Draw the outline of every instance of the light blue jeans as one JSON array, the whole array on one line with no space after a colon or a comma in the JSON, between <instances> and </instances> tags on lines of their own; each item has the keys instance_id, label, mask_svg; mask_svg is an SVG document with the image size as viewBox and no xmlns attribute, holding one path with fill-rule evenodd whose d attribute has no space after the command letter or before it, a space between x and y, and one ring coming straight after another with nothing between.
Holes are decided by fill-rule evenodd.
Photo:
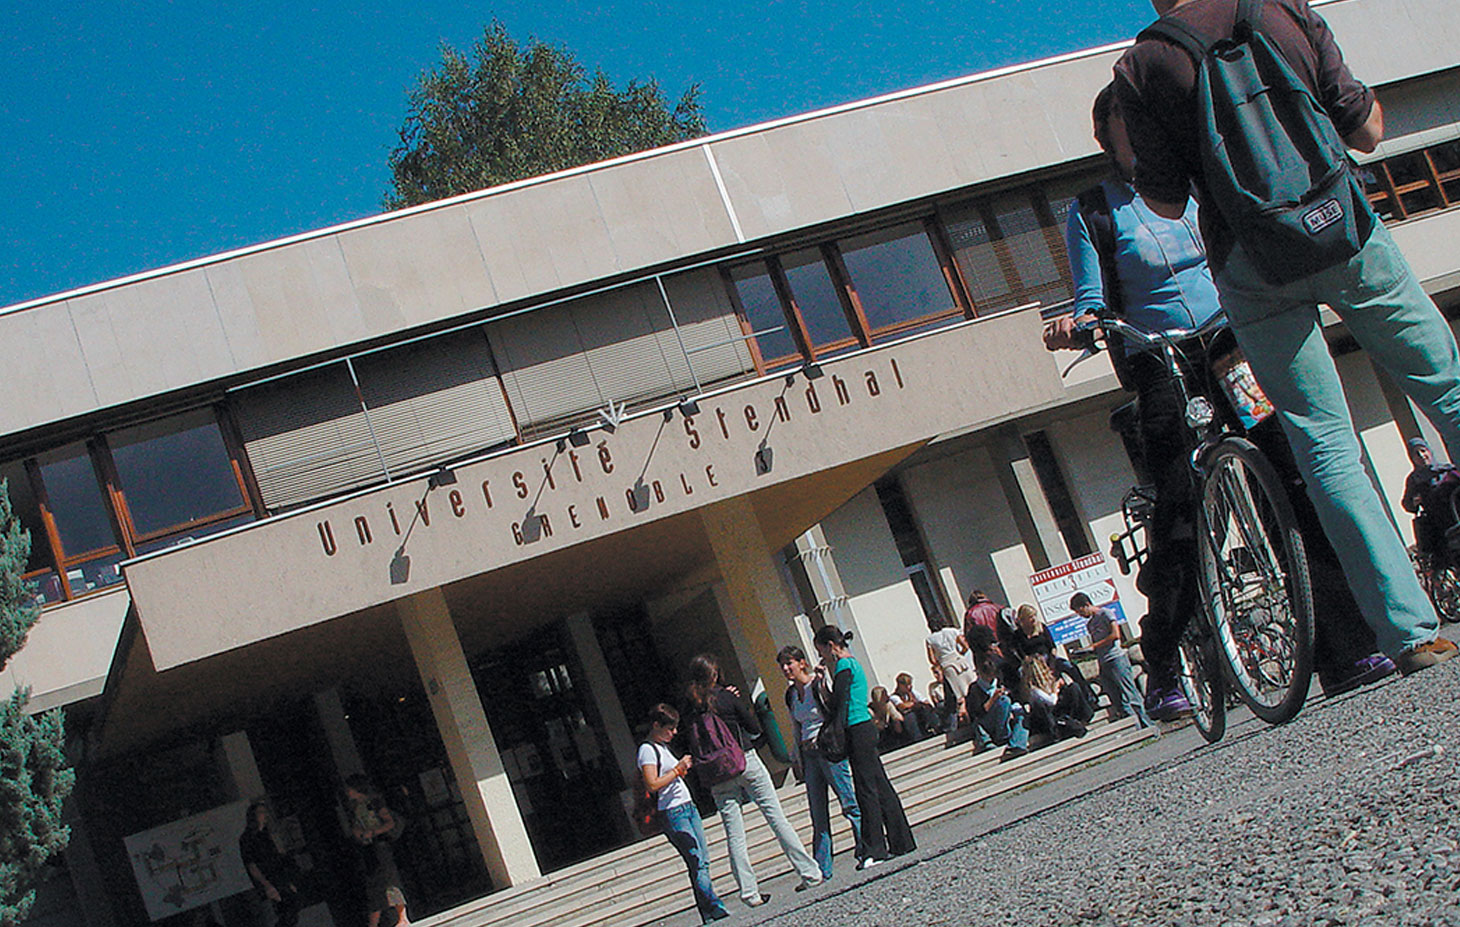
<instances>
[{"instance_id":1,"label":"light blue jeans","mask_svg":"<svg viewBox=\"0 0 1460 927\"><path fill-rule=\"evenodd\" d=\"M701 818L695 805L691 801L662 811L666 837L681 855L687 866L697 909L704 923L725 914L725 908L713 889L709 864L708 849Z\"/></svg>"},{"instance_id":2,"label":"light blue jeans","mask_svg":"<svg viewBox=\"0 0 1460 927\"><path fill-rule=\"evenodd\" d=\"M1239 246L1216 278L1222 302L1254 374L1277 409L1320 520L1340 560L1366 622L1374 629L1381 650L1392 656L1437 636L1436 614L1418 582L1399 534L1363 465L1361 451L1335 365L1321 331L1317 303L1330 305L1374 363L1387 372L1433 423L1453 455L1460 451L1460 353L1449 325L1426 294L1386 228L1378 224L1366 246L1351 260L1280 288L1265 284Z\"/></svg>"},{"instance_id":3,"label":"light blue jeans","mask_svg":"<svg viewBox=\"0 0 1460 927\"><path fill-rule=\"evenodd\" d=\"M860 861L864 855L861 834L861 820L848 760L832 763L813 747L801 746L801 760L813 831L813 857L819 866L823 879L831 879L833 872L833 844L831 830L828 787L835 793L843 814L851 824L855 842L855 856Z\"/></svg>"},{"instance_id":4,"label":"light blue jeans","mask_svg":"<svg viewBox=\"0 0 1460 927\"><path fill-rule=\"evenodd\" d=\"M1108 653L1099 655L1098 663L1100 676L1105 693L1109 697L1114 717L1121 718L1133 714L1142 728L1151 727L1151 720L1146 711L1143 699L1136 684L1131 664L1124 648L1116 644L1112 644Z\"/></svg>"},{"instance_id":5,"label":"light blue jeans","mask_svg":"<svg viewBox=\"0 0 1460 927\"><path fill-rule=\"evenodd\" d=\"M744 772L728 781L712 786L711 791L726 835L732 873L735 877L741 898L751 904L757 903L761 893L748 853L743 806L750 803L759 807L783 851L803 880L815 883L822 878L820 869L785 816L769 773L755 751L746 751L746 766Z\"/></svg>"}]
</instances>

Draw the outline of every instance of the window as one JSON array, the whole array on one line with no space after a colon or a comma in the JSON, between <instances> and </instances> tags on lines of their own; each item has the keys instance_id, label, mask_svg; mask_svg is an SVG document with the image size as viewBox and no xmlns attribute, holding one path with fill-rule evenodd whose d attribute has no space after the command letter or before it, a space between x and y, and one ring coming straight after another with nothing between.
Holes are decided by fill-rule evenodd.
<instances>
[{"instance_id":1,"label":"window","mask_svg":"<svg viewBox=\"0 0 1460 927\"><path fill-rule=\"evenodd\" d=\"M0 479L7 479L14 508L31 537L32 549L25 577L39 582L38 597L47 603L73 598L123 582L118 566L124 559L247 522L255 513L244 479L244 469L213 410L202 409L113 432L88 442L76 442L26 460L0 465Z\"/></svg>"},{"instance_id":2,"label":"window","mask_svg":"<svg viewBox=\"0 0 1460 927\"><path fill-rule=\"evenodd\" d=\"M1059 197L1059 216L1039 189L1020 191L961 204L945 210L944 221L956 262L973 297L977 313L1003 310L1033 302L1049 305L1071 298L1072 292L1063 241L1063 217L1068 213L1070 195Z\"/></svg>"},{"instance_id":3,"label":"window","mask_svg":"<svg viewBox=\"0 0 1460 927\"><path fill-rule=\"evenodd\" d=\"M107 438L134 538L150 538L166 533L183 532L250 512L246 495L213 412L200 410L112 433Z\"/></svg>"},{"instance_id":4,"label":"window","mask_svg":"<svg viewBox=\"0 0 1460 927\"><path fill-rule=\"evenodd\" d=\"M920 224L906 224L843 240L839 245L841 256L872 334L899 333L930 323L962 315L962 310L952 297L943 269L926 229Z\"/></svg>"},{"instance_id":5,"label":"window","mask_svg":"<svg viewBox=\"0 0 1460 927\"><path fill-rule=\"evenodd\" d=\"M786 322L770 271L764 262L756 262L730 270L736 302L744 318L747 330L758 350L763 367L770 369L792 362L799 362L800 356L792 331Z\"/></svg>"},{"instance_id":6,"label":"window","mask_svg":"<svg viewBox=\"0 0 1460 927\"><path fill-rule=\"evenodd\" d=\"M62 600L63 596L59 575L50 559L44 523L38 501L31 487L30 478L23 463L17 461L0 465L0 481L6 484L11 509L21 526L30 535L30 552L22 574L24 580L35 583L37 600L42 604Z\"/></svg>"},{"instance_id":7,"label":"window","mask_svg":"<svg viewBox=\"0 0 1460 927\"><path fill-rule=\"evenodd\" d=\"M803 324L810 344L817 355L822 356L832 350L853 345L856 340L839 293L821 252L815 248L785 255L780 260L796 312Z\"/></svg>"},{"instance_id":8,"label":"window","mask_svg":"<svg viewBox=\"0 0 1460 927\"><path fill-rule=\"evenodd\" d=\"M1371 204L1383 221L1399 221L1427 212L1448 207L1460 200L1460 141L1451 140L1422 150L1409 152L1361 165L1358 172Z\"/></svg>"},{"instance_id":9,"label":"window","mask_svg":"<svg viewBox=\"0 0 1460 927\"><path fill-rule=\"evenodd\" d=\"M121 583L122 578L116 565L127 555L120 540L89 449L85 444L76 443L36 458L35 474L40 478L39 497L43 520L48 515L60 549L53 552L55 560L62 566L65 577L64 590L69 598Z\"/></svg>"}]
</instances>

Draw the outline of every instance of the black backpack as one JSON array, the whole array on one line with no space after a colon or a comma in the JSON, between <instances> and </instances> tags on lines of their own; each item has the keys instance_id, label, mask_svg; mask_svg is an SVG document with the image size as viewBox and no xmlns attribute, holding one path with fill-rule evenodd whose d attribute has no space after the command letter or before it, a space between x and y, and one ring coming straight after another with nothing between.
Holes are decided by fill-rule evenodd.
<instances>
[{"instance_id":1,"label":"black backpack","mask_svg":"<svg viewBox=\"0 0 1460 927\"><path fill-rule=\"evenodd\" d=\"M1163 17L1142 32L1138 39L1161 38L1183 48L1196 62L1196 104L1207 201L1202 206L1217 209L1261 275L1274 286L1289 283L1350 259L1363 247L1377 221L1340 136L1323 107L1259 27L1264 0L1238 0L1233 38L1214 41L1173 16Z\"/></svg>"}]
</instances>

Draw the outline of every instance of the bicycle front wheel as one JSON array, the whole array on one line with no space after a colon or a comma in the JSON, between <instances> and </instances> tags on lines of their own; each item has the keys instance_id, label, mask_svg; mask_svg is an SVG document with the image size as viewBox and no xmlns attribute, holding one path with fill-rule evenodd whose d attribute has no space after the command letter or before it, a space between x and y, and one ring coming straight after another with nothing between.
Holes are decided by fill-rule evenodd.
<instances>
[{"instance_id":1,"label":"bicycle front wheel","mask_svg":"<svg viewBox=\"0 0 1460 927\"><path fill-rule=\"evenodd\" d=\"M1284 487L1266 457L1247 440L1231 437L1222 440L1210 453L1202 486L1200 559L1203 596L1210 613L1215 647L1238 694L1259 718L1270 724L1286 723L1298 714L1306 698L1312 673L1314 624L1312 590L1304 546Z\"/></svg>"}]
</instances>

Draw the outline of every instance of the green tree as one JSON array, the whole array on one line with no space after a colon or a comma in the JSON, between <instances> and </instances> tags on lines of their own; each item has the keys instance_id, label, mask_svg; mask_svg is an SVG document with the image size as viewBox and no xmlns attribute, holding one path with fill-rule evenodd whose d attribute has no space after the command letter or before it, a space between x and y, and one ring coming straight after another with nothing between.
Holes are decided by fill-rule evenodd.
<instances>
[{"instance_id":1,"label":"green tree","mask_svg":"<svg viewBox=\"0 0 1460 927\"><path fill-rule=\"evenodd\" d=\"M656 80L632 81L618 90L600 69L590 77L569 50L532 39L519 47L499 21L491 22L468 56L443 43L440 66L421 75L410 93L408 115L399 132L399 143L390 154L391 187L384 199L385 208L396 209L706 135L697 84L690 87L671 108Z\"/></svg>"},{"instance_id":2,"label":"green tree","mask_svg":"<svg viewBox=\"0 0 1460 927\"><path fill-rule=\"evenodd\" d=\"M11 698L0 704L0 927L14 927L22 922L34 901L34 882L45 862L68 843L69 829L61 824L61 807L74 782L74 773L65 766L63 717L59 709L33 716L25 712L29 692L17 689ZM0 481L0 669L24 644L27 634L40 615L33 588L22 579L30 550L30 537L13 514L6 481Z\"/></svg>"}]
</instances>

